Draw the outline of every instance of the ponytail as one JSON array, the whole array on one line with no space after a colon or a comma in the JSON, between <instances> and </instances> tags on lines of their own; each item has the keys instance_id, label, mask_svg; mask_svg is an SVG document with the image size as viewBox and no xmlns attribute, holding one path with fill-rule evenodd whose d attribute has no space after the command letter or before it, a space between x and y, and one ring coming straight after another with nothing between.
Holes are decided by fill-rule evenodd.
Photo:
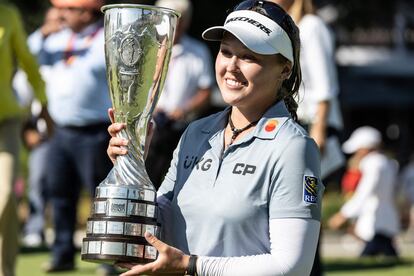
<instances>
[{"instance_id":1,"label":"ponytail","mask_svg":"<svg viewBox=\"0 0 414 276\"><path fill-rule=\"evenodd\" d=\"M293 53L294 63L291 73L290 77L283 82L280 90L278 98L284 100L285 104L293 119L296 121L298 120L297 113L298 104L295 99L296 98L302 81L302 77L300 65L300 43L299 30L298 28L289 15L287 18L289 27L285 30L291 40Z\"/></svg>"}]
</instances>

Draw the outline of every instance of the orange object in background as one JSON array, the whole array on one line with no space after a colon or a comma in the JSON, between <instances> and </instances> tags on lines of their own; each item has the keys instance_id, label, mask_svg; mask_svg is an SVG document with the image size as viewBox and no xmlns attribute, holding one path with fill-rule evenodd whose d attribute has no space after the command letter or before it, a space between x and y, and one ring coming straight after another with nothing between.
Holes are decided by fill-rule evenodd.
<instances>
[{"instance_id":1,"label":"orange object in background","mask_svg":"<svg viewBox=\"0 0 414 276\"><path fill-rule=\"evenodd\" d=\"M350 169L345 172L345 173L342 178L341 185L341 187L343 194L348 195L354 193L360 180L362 176L362 173L357 169Z\"/></svg>"}]
</instances>

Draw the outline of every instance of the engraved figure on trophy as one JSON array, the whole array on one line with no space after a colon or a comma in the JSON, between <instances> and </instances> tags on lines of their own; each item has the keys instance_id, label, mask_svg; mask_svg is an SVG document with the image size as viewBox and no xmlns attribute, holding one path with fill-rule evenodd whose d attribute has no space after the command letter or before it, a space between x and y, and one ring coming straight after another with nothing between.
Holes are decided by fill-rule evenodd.
<instances>
[{"instance_id":1,"label":"engraved figure on trophy","mask_svg":"<svg viewBox=\"0 0 414 276\"><path fill-rule=\"evenodd\" d=\"M149 178L145 169L144 152L148 124L163 86L170 56L175 28L179 14L172 10L152 6L125 4L104 6L102 10L105 14L105 53L107 68L108 83L115 112L115 121L126 123L127 127L120 135L130 141L127 155L118 157L112 170L96 189L96 193L82 246L82 260L113 263L120 261L144 263L155 260L157 256L157 250L149 245L143 236L146 231L156 235L160 234L160 225L157 221L156 191Z\"/></svg>"}]
</instances>

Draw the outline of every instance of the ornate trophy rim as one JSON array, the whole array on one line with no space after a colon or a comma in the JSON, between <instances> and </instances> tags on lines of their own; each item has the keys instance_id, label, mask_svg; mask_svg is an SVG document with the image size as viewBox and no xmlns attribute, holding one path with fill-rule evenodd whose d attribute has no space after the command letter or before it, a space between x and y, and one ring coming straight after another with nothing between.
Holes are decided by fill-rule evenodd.
<instances>
[{"instance_id":1,"label":"ornate trophy rim","mask_svg":"<svg viewBox=\"0 0 414 276\"><path fill-rule=\"evenodd\" d=\"M171 13L174 13L178 18L181 17L181 13L175 10L163 7L154 6L150 5L140 4L108 4L110 5L105 5L101 7L101 12L105 13L106 10L114 8L140 8L150 10L155 10L159 11L160 10Z\"/></svg>"}]
</instances>

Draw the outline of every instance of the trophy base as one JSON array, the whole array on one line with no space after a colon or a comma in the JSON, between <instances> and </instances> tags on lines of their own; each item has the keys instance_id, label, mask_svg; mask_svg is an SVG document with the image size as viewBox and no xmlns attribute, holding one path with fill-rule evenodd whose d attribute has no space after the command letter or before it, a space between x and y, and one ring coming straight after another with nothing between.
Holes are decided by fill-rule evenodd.
<instances>
[{"instance_id":1,"label":"trophy base","mask_svg":"<svg viewBox=\"0 0 414 276\"><path fill-rule=\"evenodd\" d=\"M85 254L81 256L81 260L84 261L95 263L106 264L114 265L118 263L130 263L145 264L153 261L155 260L150 260L143 258L137 258L125 256L111 255L90 254Z\"/></svg>"},{"instance_id":2,"label":"trophy base","mask_svg":"<svg viewBox=\"0 0 414 276\"><path fill-rule=\"evenodd\" d=\"M158 254L156 249L152 246L148 244L145 240L139 239L110 238L104 237L95 237L93 238L84 238L82 245L81 259L89 262L113 264L118 263L138 263L142 264L151 262L156 260Z\"/></svg>"},{"instance_id":3,"label":"trophy base","mask_svg":"<svg viewBox=\"0 0 414 276\"><path fill-rule=\"evenodd\" d=\"M93 203L91 215L87 222L86 232L86 236L83 240L82 246L81 259L86 261L112 264L121 262L134 263L147 263L156 260L158 254L156 249L147 242L144 236L147 231L159 238L161 225L157 221L157 204L155 201L155 193L153 190L124 186L107 186L103 185L96 188L96 197Z\"/></svg>"}]
</instances>

